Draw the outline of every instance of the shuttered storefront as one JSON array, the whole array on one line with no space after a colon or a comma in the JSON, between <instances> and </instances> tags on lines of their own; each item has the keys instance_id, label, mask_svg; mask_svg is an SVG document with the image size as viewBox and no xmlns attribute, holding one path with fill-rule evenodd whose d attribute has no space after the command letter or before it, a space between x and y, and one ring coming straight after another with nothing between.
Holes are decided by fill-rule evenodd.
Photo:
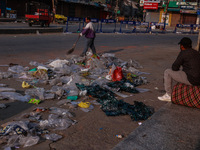
<instances>
[{"instance_id":1,"label":"shuttered storefront","mask_svg":"<svg viewBox=\"0 0 200 150\"><path fill-rule=\"evenodd\" d=\"M182 25L183 24L196 24L197 16L198 15L192 14L181 14Z\"/></svg>"},{"instance_id":2,"label":"shuttered storefront","mask_svg":"<svg viewBox=\"0 0 200 150\"><path fill-rule=\"evenodd\" d=\"M180 13L177 13L173 12L171 18L171 27L175 27L177 25L175 24L180 24L180 18L181 20L180 15Z\"/></svg>"},{"instance_id":3,"label":"shuttered storefront","mask_svg":"<svg viewBox=\"0 0 200 150\"><path fill-rule=\"evenodd\" d=\"M160 14L159 12L147 12L146 15L146 22L159 22L159 18Z\"/></svg>"}]
</instances>

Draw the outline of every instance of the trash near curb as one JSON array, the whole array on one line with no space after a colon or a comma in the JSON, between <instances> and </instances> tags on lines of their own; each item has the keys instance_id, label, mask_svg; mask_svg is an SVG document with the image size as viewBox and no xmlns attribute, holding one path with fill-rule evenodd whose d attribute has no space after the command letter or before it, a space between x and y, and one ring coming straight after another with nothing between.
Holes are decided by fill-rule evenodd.
<instances>
[{"instance_id":1,"label":"trash near curb","mask_svg":"<svg viewBox=\"0 0 200 150\"><path fill-rule=\"evenodd\" d=\"M85 57L81 57L73 55L63 60L58 59L50 61L44 64L33 61L30 62L31 68L21 66L16 64L8 67L8 72L0 72L0 78L3 79L13 78L20 82L24 90L24 94L18 93L15 89L8 87L4 84L0 84L0 99L5 100L16 100L33 104L34 105L40 105L43 101L47 101L51 99L58 100L57 104L58 106L67 105L69 109L54 107L47 108L37 107L30 113L22 115L14 121L1 125L0 138L1 143L5 149L31 146L36 144L43 139L49 140L54 142L64 137L56 133L57 130L64 130L77 123L77 121L72 119L74 116L69 110L79 109L87 113L91 111L95 108L95 105L100 105L101 110L108 116L129 115L133 121L146 120L154 113L154 109L141 102L135 101L133 105L125 102L121 99L131 96L126 93L135 94L148 91L148 89L142 89L137 87L147 83L147 79L140 75L149 73L147 73L137 70L143 68L136 60L124 61L115 57L115 55L110 53L106 53L99 55L92 55L90 51ZM52 87L48 89L38 86L46 85L48 84ZM48 113L48 119L43 119L43 113ZM0 109L6 109L6 105L1 104ZM118 138L122 138L122 136L115 136Z\"/></svg>"}]
</instances>

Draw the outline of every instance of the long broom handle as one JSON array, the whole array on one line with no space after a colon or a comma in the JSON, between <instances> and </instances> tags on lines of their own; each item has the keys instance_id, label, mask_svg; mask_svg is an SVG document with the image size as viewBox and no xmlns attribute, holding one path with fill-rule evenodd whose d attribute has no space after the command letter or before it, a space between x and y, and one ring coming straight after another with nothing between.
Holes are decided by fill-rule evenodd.
<instances>
[{"instance_id":1,"label":"long broom handle","mask_svg":"<svg viewBox=\"0 0 200 150\"><path fill-rule=\"evenodd\" d=\"M74 42L74 47L75 47L80 37L80 33L79 35L75 43Z\"/></svg>"}]
</instances>

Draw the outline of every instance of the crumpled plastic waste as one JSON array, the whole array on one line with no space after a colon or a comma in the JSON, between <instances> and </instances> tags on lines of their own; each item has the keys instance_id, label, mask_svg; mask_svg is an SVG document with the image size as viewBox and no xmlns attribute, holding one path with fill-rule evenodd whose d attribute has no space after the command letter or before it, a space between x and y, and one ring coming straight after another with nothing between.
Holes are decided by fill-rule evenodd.
<instances>
[{"instance_id":1,"label":"crumpled plastic waste","mask_svg":"<svg viewBox=\"0 0 200 150\"><path fill-rule=\"evenodd\" d=\"M47 72L48 68L44 66L38 66L36 71L38 70L42 70L40 69L45 70L46 70Z\"/></svg>"},{"instance_id":2,"label":"crumpled plastic waste","mask_svg":"<svg viewBox=\"0 0 200 150\"><path fill-rule=\"evenodd\" d=\"M13 73L20 73L24 72L24 67L19 65L17 65L15 66L9 67L8 70L9 71Z\"/></svg>"},{"instance_id":3,"label":"crumpled plastic waste","mask_svg":"<svg viewBox=\"0 0 200 150\"><path fill-rule=\"evenodd\" d=\"M0 87L0 92L15 92L16 90L12 88L2 87Z\"/></svg>"},{"instance_id":4,"label":"crumpled plastic waste","mask_svg":"<svg viewBox=\"0 0 200 150\"><path fill-rule=\"evenodd\" d=\"M76 123L76 122L70 119L65 117L66 116L62 116L54 114L50 114L48 118L48 123L47 125L52 128L54 128L54 130L63 130L68 128L72 125Z\"/></svg>"},{"instance_id":5,"label":"crumpled plastic waste","mask_svg":"<svg viewBox=\"0 0 200 150\"><path fill-rule=\"evenodd\" d=\"M27 147L32 146L38 143L40 139L38 136L29 136L25 137L20 137L19 143L21 144L19 145L25 145L22 147Z\"/></svg>"},{"instance_id":6,"label":"crumpled plastic waste","mask_svg":"<svg viewBox=\"0 0 200 150\"><path fill-rule=\"evenodd\" d=\"M118 81L122 80L123 76L124 77L122 72L122 68L120 67L116 67L116 68L113 72L112 77L112 81Z\"/></svg>"},{"instance_id":7,"label":"crumpled plastic waste","mask_svg":"<svg viewBox=\"0 0 200 150\"><path fill-rule=\"evenodd\" d=\"M67 99L70 100L77 100L78 98L78 96L67 96Z\"/></svg>"},{"instance_id":8,"label":"crumpled plastic waste","mask_svg":"<svg viewBox=\"0 0 200 150\"><path fill-rule=\"evenodd\" d=\"M85 112L89 112L95 108L93 107L95 106L91 105L87 108L81 108L79 109Z\"/></svg>"},{"instance_id":9,"label":"crumpled plastic waste","mask_svg":"<svg viewBox=\"0 0 200 150\"><path fill-rule=\"evenodd\" d=\"M62 138L62 136L54 133L50 134L46 134L45 137L48 141L49 140L56 142L54 141L57 141Z\"/></svg>"},{"instance_id":10,"label":"crumpled plastic waste","mask_svg":"<svg viewBox=\"0 0 200 150\"><path fill-rule=\"evenodd\" d=\"M40 69L38 70L33 73L33 77L35 77L39 79L48 80L48 77L47 70L43 69Z\"/></svg>"},{"instance_id":11,"label":"crumpled plastic waste","mask_svg":"<svg viewBox=\"0 0 200 150\"><path fill-rule=\"evenodd\" d=\"M30 96L28 95L26 95L24 96L19 93L13 92L0 92L0 96L2 99L17 100L24 102L28 102L30 100Z\"/></svg>"},{"instance_id":12,"label":"crumpled plastic waste","mask_svg":"<svg viewBox=\"0 0 200 150\"><path fill-rule=\"evenodd\" d=\"M73 116L69 111L69 110L61 108L54 107L50 107L52 108L49 108L50 113L54 113L55 114L64 116L73 117Z\"/></svg>"},{"instance_id":13,"label":"crumpled plastic waste","mask_svg":"<svg viewBox=\"0 0 200 150\"><path fill-rule=\"evenodd\" d=\"M31 99L30 99L28 103L34 104L38 105L41 101L41 100L33 98Z\"/></svg>"},{"instance_id":14,"label":"crumpled plastic waste","mask_svg":"<svg viewBox=\"0 0 200 150\"><path fill-rule=\"evenodd\" d=\"M31 88L33 86L28 83L24 81L22 83L22 88Z\"/></svg>"},{"instance_id":15,"label":"crumpled plastic waste","mask_svg":"<svg viewBox=\"0 0 200 150\"><path fill-rule=\"evenodd\" d=\"M80 102L78 105L79 107L84 108L89 108L91 104L92 103L86 102Z\"/></svg>"},{"instance_id":16,"label":"crumpled plastic waste","mask_svg":"<svg viewBox=\"0 0 200 150\"><path fill-rule=\"evenodd\" d=\"M5 79L13 77L12 73L10 72L0 72L0 79Z\"/></svg>"},{"instance_id":17,"label":"crumpled plastic waste","mask_svg":"<svg viewBox=\"0 0 200 150\"><path fill-rule=\"evenodd\" d=\"M57 59L59 60L56 60L50 63L49 65L54 68L63 68L64 66L65 65L69 63L69 61L67 60L63 60Z\"/></svg>"},{"instance_id":18,"label":"crumpled plastic waste","mask_svg":"<svg viewBox=\"0 0 200 150\"><path fill-rule=\"evenodd\" d=\"M101 108L106 114L108 116L128 115L130 115L132 120L138 121L139 120L145 120L153 114L154 112L153 108L148 107L144 104L141 102L133 102L136 104L132 105L131 105L121 100L117 100L114 95L115 94L107 89L102 89L99 85L93 86L84 86L83 84L81 85L77 83L77 87L81 90L86 90L88 91L88 95L90 95L96 98L98 98L97 101L102 105ZM119 82L118 80L117 82Z\"/></svg>"},{"instance_id":19,"label":"crumpled plastic waste","mask_svg":"<svg viewBox=\"0 0 200 150\"><path fill-rule=\"evenodd\" d=\"M123 91L131 93L139 93L136 89L133 83L128 80L127 80L124 78L120 81L111 82L107 83L108 86L112 88L117 88L119 92L120 91Z\"/></svg>"},{"instance_id":20,"label":"crumpled plastic waste","mask_svg":"<svg viewBox=\"0 0 200 150\"><path fill-rule=\"evenodd\" d=\"M63 97L64 92L65 92L63 88L58 86L53 86L50 91L50 92L55 94L61 97L62 95Z\"/></svg>"},{"instance_id":21,"label":"crumpled plastic waste","mask_svg":"<svg viewBox=\"0 0 200 150\"><path fill-rule=\"evenodd\" d=\"M45 100L45 94L44 96L45 92L44 88L35 88L33 89L29 89L25 90L25 94L30 95L32 97L39 98L41 100Z\"/></svg>"},{"instance_id":22,"label":"crumpled plastic waste","mask_svg":"<svg viewBox=\"0 0 200 150\"><path fill-rule=\"evenodd\" d=\"M41 63L39 63L35 61L32 61L28 63L32 66L45 66Z\"/></svg>"},{"instance_id":23,"label":"crumpled plastic waste","mask_svg":"<svg viewBox=\"0 0 200 150\"><path fill-rule=\"evenodd\" d=\"M142 69L143 68L140 63L135 60L131 59L130 59L128 63L128 65L133 67L137 69Z\"/></svg>"}]
</instances>

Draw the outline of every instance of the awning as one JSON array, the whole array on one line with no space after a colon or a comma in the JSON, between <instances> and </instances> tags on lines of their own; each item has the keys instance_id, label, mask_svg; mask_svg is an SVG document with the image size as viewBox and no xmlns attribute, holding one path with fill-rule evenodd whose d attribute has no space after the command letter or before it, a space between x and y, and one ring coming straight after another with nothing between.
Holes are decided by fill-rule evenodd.
<instances>
[{"instance_id":1,"label":"awning","mask_svg":"<svg viewBox=\"0 0 200 150\"><path fill-rule=\"evenodd\" d=\"M178 8L168 8L167 11L173 11L180 12L180 9Z\"/></svg>"},{"instance_id":2,"label":"awning","mask_svg":"<svg viewBox=\"0 0 200 150\"><path fill-rule=\"evenodd\" d=\"M168 7L169 8L178 8L180 6L178 4L180 3L176 1L170 1Z\"/></svg>"}]
</instances>

